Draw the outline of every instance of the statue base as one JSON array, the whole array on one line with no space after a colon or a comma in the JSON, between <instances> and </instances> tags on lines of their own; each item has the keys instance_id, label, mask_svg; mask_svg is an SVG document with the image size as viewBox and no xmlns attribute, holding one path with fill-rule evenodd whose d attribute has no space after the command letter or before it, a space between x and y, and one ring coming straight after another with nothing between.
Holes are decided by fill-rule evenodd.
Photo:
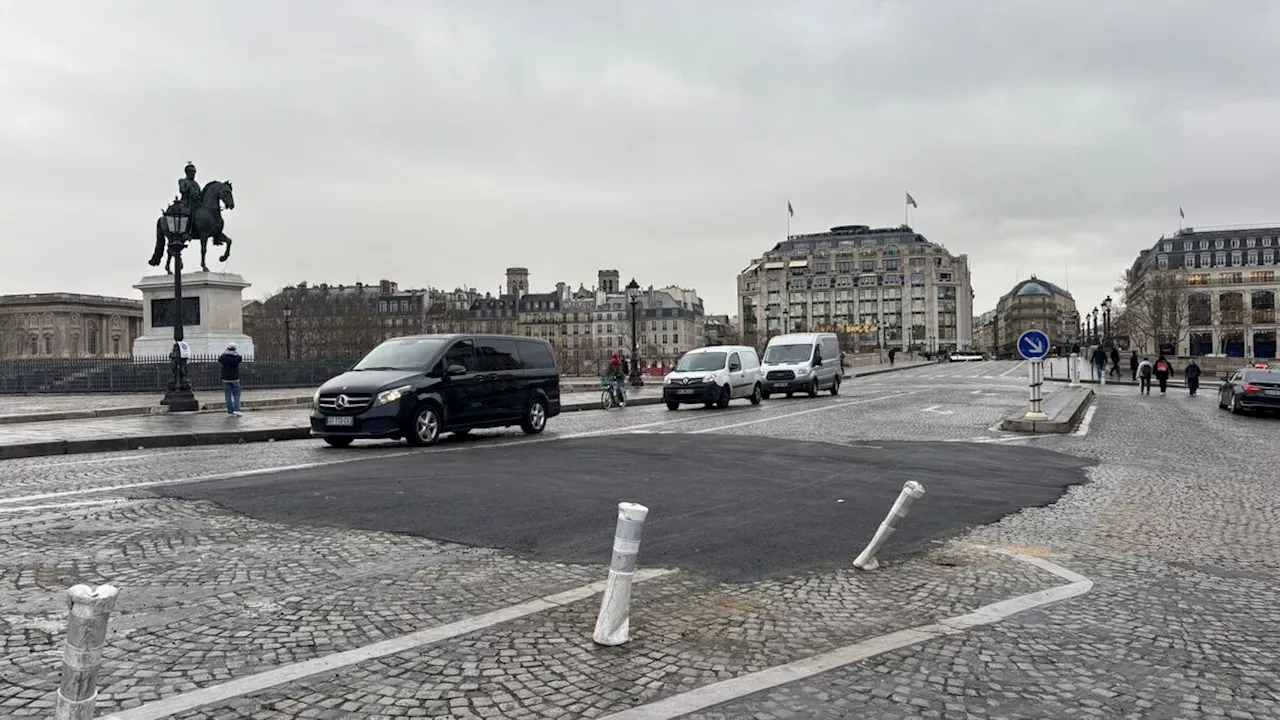
<instances>
[{"instance_id":1,"label":"statue base","mask_svg":"<svg viewBox=\"0 0 1280 720\"><path fill-rule=\"evenodd\" d=\"M200 407L199 402L196 398L192 390L171 390L167 391L160 404L167 407L170 412L192 412L199 411Z\"/></svg>"},{"instance_id":2,"label":"statue base","mask_svg":"<svg viewBox=\"0 0 1280 720\"><path fill-rule=\"evenodd\" d=\"M229 344L235 344L239 353L247 362L253 358L253 340L243 332L242 295L244 289L251 286L240 275L231 273L195 272L182 274L184 305L182 313L184 341L190 346L193 358L203 360L212 359L223 353ZM144 277L134 287L143 293L143 334L135 340L132 349L135 360L167 361L173 346L173 322L177 315L177 309L174 305L174 279L172 275L163 274Z\"/></svg>"}]
</instances>

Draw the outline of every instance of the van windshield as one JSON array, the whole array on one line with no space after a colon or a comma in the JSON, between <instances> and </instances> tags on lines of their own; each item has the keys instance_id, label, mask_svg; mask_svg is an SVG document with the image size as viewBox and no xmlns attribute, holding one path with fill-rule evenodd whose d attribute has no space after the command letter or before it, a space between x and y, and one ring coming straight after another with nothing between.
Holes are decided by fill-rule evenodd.
<instances>
[{"instance_id":1,"label":"van windshield","mask_svg":"<svg viewBox=\"0 0 1280 720\"><path fill-rule=\"evenodd\" d=\"M771 345L766 348L762 361L766 364L806 363L812 358L813 346L806 344L792 344L790 345Z\"/></svg>"},{"instance_id":2,"label":"van windshield","mask_svg":"<svg viewBox=\"0 0 1280 720\"><path fill-rule=\"evenodd\" d=\"M719 370L725 367L727 352L701 352L687 354L680 358L675 368L675 372L702 372Z\"/></svg>"},{"instance_id":3,"label":"van windshield","mask_svg":"<svg viewBox=\"0 0 1280 720\"><path fill-rule=\"evenodd\" d=\"M386 341L376 347L355 365L353 369L358 371L395 370L425 371L430 363L442 348L446 341L440 338L403 338Z\"/></svg>"}]
</instances>

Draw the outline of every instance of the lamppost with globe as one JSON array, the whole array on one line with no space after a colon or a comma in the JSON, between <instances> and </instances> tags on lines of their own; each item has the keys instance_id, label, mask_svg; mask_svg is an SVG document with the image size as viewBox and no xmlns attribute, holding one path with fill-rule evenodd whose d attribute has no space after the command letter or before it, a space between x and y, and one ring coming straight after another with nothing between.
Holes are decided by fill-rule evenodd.
<instances>
[{"instance_id":1,"label":"lamppost with globe","mask_svg":"<svg viewBox=\"0 0 1280 720\"><path fill-rule=\"evenodd\" d=\"M1111 339L1111 317L1113 301L1110 295L1107 295L1102 304L1103 310L1103 318L1104 322L1103 327L1103 338Z\"/></svg>"},{"instance_id":2,"label":"lamppost with globe","mask_svg":"<svg viewBox=\"0 0 1280 720\"><path fill-rule=\"evenodd\" d=\"M639 368L638 349L638 311L640 287L637 281L633 278L626 287L631 311L631 343L630 384L634 387L643 387L642 375Z\"/></svg>"},{"instance_id":3,"label":"lamppost with globe","mask_svg":"<svg viewBox=\"0 0 1280 720\"><path fill-rule=\"evenodd\" d=\"M291 320L293 312L292 307L285 307L282 311L285 332L284 345L286 359L291 359Z\"/></svg>"},{"instance_id":4,"label":"lamppost with globe","mask_svg":"<svg viewBox=\"0 0 1280 720\"><path fill-rule=\"evenodd\" d=\"M182 254L190 237L190 215L171 209L164 212L163 217L165 236L168 242L168 251L173 259L174 294L171 312L174 344L170 354L172 376L161 404L167 406L171 412L199 411L199 404L195 397L187 372L187 364L190 352L184 338L184 325L185 317L182 284L183 263Z\"/></svg>"}]
</instances>

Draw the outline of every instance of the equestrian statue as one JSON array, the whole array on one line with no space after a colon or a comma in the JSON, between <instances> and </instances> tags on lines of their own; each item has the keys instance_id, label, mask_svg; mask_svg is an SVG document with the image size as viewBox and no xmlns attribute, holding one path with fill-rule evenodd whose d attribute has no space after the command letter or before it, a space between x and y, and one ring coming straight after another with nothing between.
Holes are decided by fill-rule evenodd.
<instances>
[{"instance_id":1,"label":"equestrian statue","mask_svg":"<svg viewBox=\"0 0 1280 720\"><path fill-rule=\"evenodd\" d=\"M164 215L176 214L189 216L188 233L183 238L171 238L166 234L163 216L157 220L154 252L148 264L158 267L170 241L180 242L185 246L186 241L199 239L201 248L201 270L209 272L206 262L207 244L211 238L215 246L225 245L225 251L218 260L225 263L230 256L232 241L223 231L224 223L222 216L223 205L228 210L234 209L235 205L231 181L211 181L202 188L195 180L196 168L191 162L184 167L185 176L178 181L178 195L164 212ZM165 262L166 272L172 274L171 265L174 251L170 248Z\"/></svg>"}]
</instances>

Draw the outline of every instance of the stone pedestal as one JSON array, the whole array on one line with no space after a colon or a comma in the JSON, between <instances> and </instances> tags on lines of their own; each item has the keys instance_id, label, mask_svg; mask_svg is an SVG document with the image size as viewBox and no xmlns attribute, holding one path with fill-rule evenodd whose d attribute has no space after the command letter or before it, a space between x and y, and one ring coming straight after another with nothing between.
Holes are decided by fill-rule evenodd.
<instances>
[{"instance_id":1,"label":"stone pedestal","mask_svg":"<svg viewBox=\"0 0 1280 720\"><path fill-rule=\"evenodd\" d=\"M243 333L242 291L250 285L240 275L232 273L197 272L183 274L184 318L185 341L190 345L193 357L218 356L233 342L246 361L253 358L253 340ZM144 277L135 287L143 293L143 315L142 334L133 344L134 359L167 359L173 346L173 320L176 316L174 305L173 276L165 274Z\"/></svg>"}]
</instances>

